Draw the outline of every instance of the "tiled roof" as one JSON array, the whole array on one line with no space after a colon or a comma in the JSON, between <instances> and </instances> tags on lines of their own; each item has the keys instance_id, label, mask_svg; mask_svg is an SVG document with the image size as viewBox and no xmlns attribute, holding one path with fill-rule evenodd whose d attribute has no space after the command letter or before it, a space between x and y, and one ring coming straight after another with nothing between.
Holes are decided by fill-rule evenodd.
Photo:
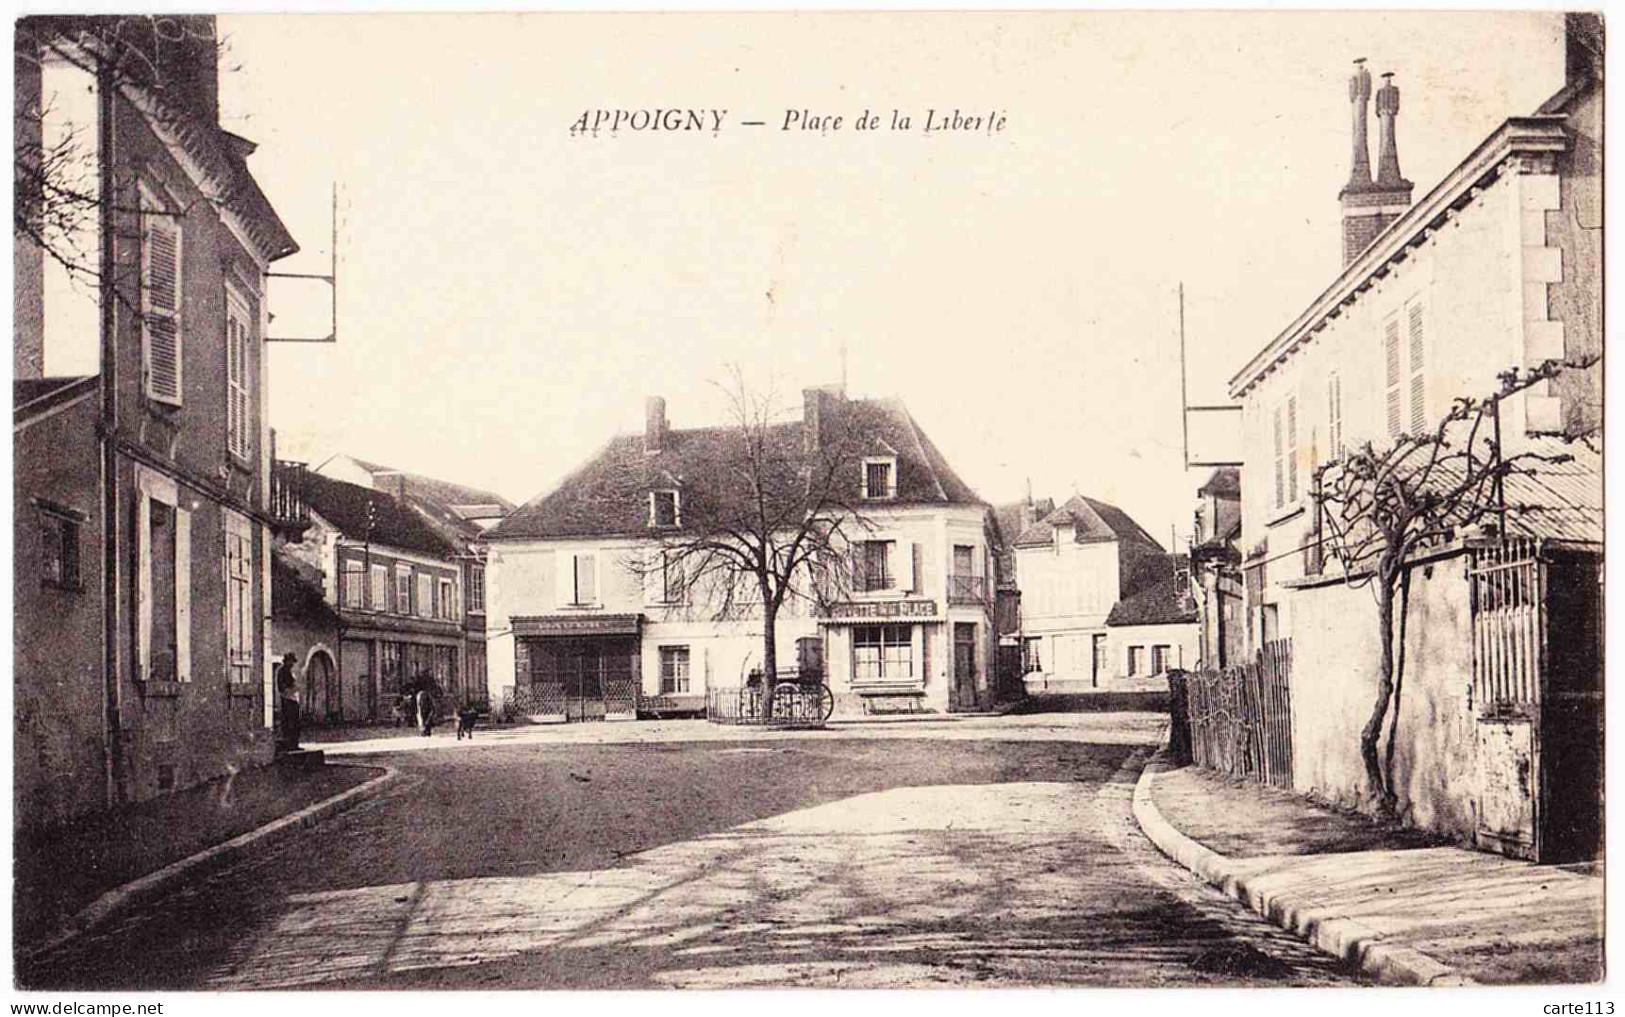
<instances>
[{"instance_id":1,"label":"tiled roof","mask_svg":"<svg viewBox=\"0 0 1625 1017\"><path fill-rule=\"evenodd\" d=\"M1571 461L1557 464L1532 463L1509 474L1504 480L1504 496L1508 508L1507 527L1510 532L1546 540L1602 545L1604 537L1602 454L1579 441L1568 442L1556 437L1532 438L1518 449L1549 456L1568 455ZM1461 475L1454 460L1447 460L1438 467L1440 483L1456 483Z\"/></svg>"},{"instance_id":2,"label":"tiled roof","mask_svg":"<svg viewBox=\"0 0 1625 1017\"><path fill-rule=\"evenodd\" d=\"M1028 526L1026 513L1029 507L1028 501L1024 499L994 507L994 513L1000 532L1004 547L1010 548ZM1035 499L1030 506L1040 519L1054 511L1053 498Z\"/></svg>"},{"instance_id":3,"label":"tiled roof","mask_svg":"<svg viewBox=\"0 0 1625 1017\"><path fill-rule=\"evenodd\" d=\"M484 534L485 539L647 534L648 530L648 494L653 489L676 487L684 499L701 496L715 486L708 478L721 476L731 461L743 460L739 430L730 426L668 430L659 452L645 452L643 434L617 435L551 490L534 497ZM898 400L840 400L825 410L828 414L862 411L874 422L868 437L877 453L897 456L896 504L984 504L974 491L958 477ZM803 421L772 424L766 431L771 460L793 466L806 462ZM860 479L855 470L847 496L855 500Z\"/></svg>"},{"instance_id":4,"label":"tiled roof","mask_svg":"<svg viewBox=\"0 0 1625 1017\"><path fill-rule=\"evenodd\" d=\"M1188 558L1184 555L1165 554L1159 559L1154 567L1142 571L1141 585L1116 603L1108 616L1106 625L1115 626L1194 623L1198 616L1187 584L1179 583L1179 570L1188 568Z\"/></svg>"},{"instance_id":5,"label":"tiled roof","mask_svg":"<svg viewBox=\"0 0 1625 1017\"><path fill-rule=\"evenodd\" d=\"M1071 524L1075 529L1074 540L1079 543L1114 540L1127 544L1136 544L1162 551L1161 545L1120 509L1108 503L1076 494L1064 504L1023 531L1015 540L1016 546L1034 546L1052 543L1056 527Z\"/></svg>"},{"instance_id":6,"label":"tiled roof","mask_svg":"<svg viewBox=\"0 0 1625 1017\"><path fill-rule=\"evenodd\" d=\"M448 538L468 540L477 537L484 531L473 519L499 517L513 511L514 505L508 499L494 492L403 470L351 456L354 463L373 476L375 490L396 494L403 479L407 500L432 521Z\"/></svg>"},{"instance_id":7,"label":"tiled roof","mask_svg":"<svg viewBox=\"0 0 1625 1017\"><path fill-rule=\"evenodd\" d=\"M1198 494L1222 497L1240 497L1240 469L1233 467L1220 467L1215 470L1198 490Z\"/></svg>"},{"instance_id":8,"label":"tiled roof","mask_svg":"<svg viewBox=\"0 0 1625 1017\"><path fill-rule=\"evenodd\" d=\"M453 546L435 531L418 513L388 493L329 478L318 473L311 472L306 475L306 501L313 510L338 529L348 539L375 543L434 556L448 556L453 553ZM370 527L368 505L373 507Z\"/></svg>"},{"instance_id":9,"label":"tiled roof","mask_svg":"<svg viewBox=\"0 0 1625 1017\"><path fill-rule=\"evenodd\" d=\"M342 620L325 599L320 575L314 569L276 550L272 556L272 603L273 617L280 619L297 619L314 625L336 627Z\"/></svg>"}]
</instances>

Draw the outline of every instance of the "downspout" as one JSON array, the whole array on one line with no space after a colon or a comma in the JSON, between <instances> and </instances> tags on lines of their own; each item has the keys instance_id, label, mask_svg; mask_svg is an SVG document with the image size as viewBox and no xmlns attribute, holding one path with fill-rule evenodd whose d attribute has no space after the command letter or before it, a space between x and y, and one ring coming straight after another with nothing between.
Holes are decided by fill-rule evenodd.
<instances>
[{"instance_id":1,"label":"downspout","mask_svg":"<svg viewBox=\"0 0 1625 1017\"><path fill-rule=\"evenodd\" d=\"M103 491L103 535L104 763L107 807L114 808L125 800L119 684L121 672L120 635L120 507L118 481L118 367L115 217L114 94L112 70L104 59L98 61L98 174L100 183L98 223L101 235L99 294L101 305L101 411L100 432Z\"/></svg>"}]
</instances>

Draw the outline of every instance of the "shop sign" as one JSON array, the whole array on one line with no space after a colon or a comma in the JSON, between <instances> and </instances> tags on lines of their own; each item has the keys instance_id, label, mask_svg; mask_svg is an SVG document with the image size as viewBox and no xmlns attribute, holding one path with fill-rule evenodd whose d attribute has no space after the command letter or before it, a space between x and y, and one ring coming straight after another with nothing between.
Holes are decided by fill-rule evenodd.
<instances>
[{"instance_id":1,"label":"shop sign","mask_svg":"<svg viewBox=\"0 0 1625 1017\"><path fill-rule=\"evenodd\" d=\"M824 616L830 620L857 620L907 618L933 618L937 616L937 603L933 600L899 600L893 601L858 602L844 602L830 605Z\"/></svg>"},{"instance_id":2,"label":"shop sign","mask_svg":"<svg viewBox=\"0 0 1625 1017\"><path fill-rule=\"evenodd\" d=\"M514 634L519 637L544 636L615 635L638 635L641 615L636 614L616 614L618 615L517 617L512 620Z\"/></svg>"}]
</instances>

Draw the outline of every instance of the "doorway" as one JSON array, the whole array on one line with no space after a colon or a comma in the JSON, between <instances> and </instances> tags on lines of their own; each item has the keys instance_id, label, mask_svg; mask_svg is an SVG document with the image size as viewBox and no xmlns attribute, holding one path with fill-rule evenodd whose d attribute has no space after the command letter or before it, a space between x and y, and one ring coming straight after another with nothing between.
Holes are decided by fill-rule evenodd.
<instances>
[{"instance_id":1,"label":"doorway","mask_svg":"<svg viewBox=\"0 0 1625 1017\"><path fill-rule=\"evenodd\" d=\"M976 679L977 675L977 640L975 623L958 622L954 624L953 641L954 699L958 709L974 709L977 705Z\"/></svg>"}]
</instances>

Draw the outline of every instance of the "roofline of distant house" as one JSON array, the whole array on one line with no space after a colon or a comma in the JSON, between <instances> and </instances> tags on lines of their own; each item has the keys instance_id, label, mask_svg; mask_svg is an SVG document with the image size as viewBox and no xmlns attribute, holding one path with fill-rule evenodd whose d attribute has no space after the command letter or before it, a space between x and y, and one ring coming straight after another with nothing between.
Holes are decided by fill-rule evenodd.
<instances>
[{"instance_id":1,"label":"roofline of distant house","mask_svg":"<svg viewBox=\"0 0 1625 1017\"><path fill-rule=\"evenodd\" d=\"M579 533L519 534L493 534L489 529L482 534L479 543L486 544L503 542L548 540L571 541L594 539L613 539L636 540L691 536L694 532L680 529L659 529L649 528L636 531L599 531ZM874 508L888 510L898 508L948 509L959 508L979 511L985 518L991 511L991 506L981 501L904 501L886 500L873 503Z\"/></svg>"},{"instance_id":2,"label":"roofline of distant house","mask_svg":"<svg viewBox=\"0 0 1625 1017\"><path fill-rule=\"evenodd\" d=\"M1396 220L1317 297L1302 314L1229 380L1229 395L1239 399L1277 367L1382 276L1443 225L1458 210L1477 198L1480 186L1498 173L1503 163L1516 155L1561 152L1568 148L1564 114L1513 117L1506 120L1431 191Z\"/></svg>"}]
</instances>

